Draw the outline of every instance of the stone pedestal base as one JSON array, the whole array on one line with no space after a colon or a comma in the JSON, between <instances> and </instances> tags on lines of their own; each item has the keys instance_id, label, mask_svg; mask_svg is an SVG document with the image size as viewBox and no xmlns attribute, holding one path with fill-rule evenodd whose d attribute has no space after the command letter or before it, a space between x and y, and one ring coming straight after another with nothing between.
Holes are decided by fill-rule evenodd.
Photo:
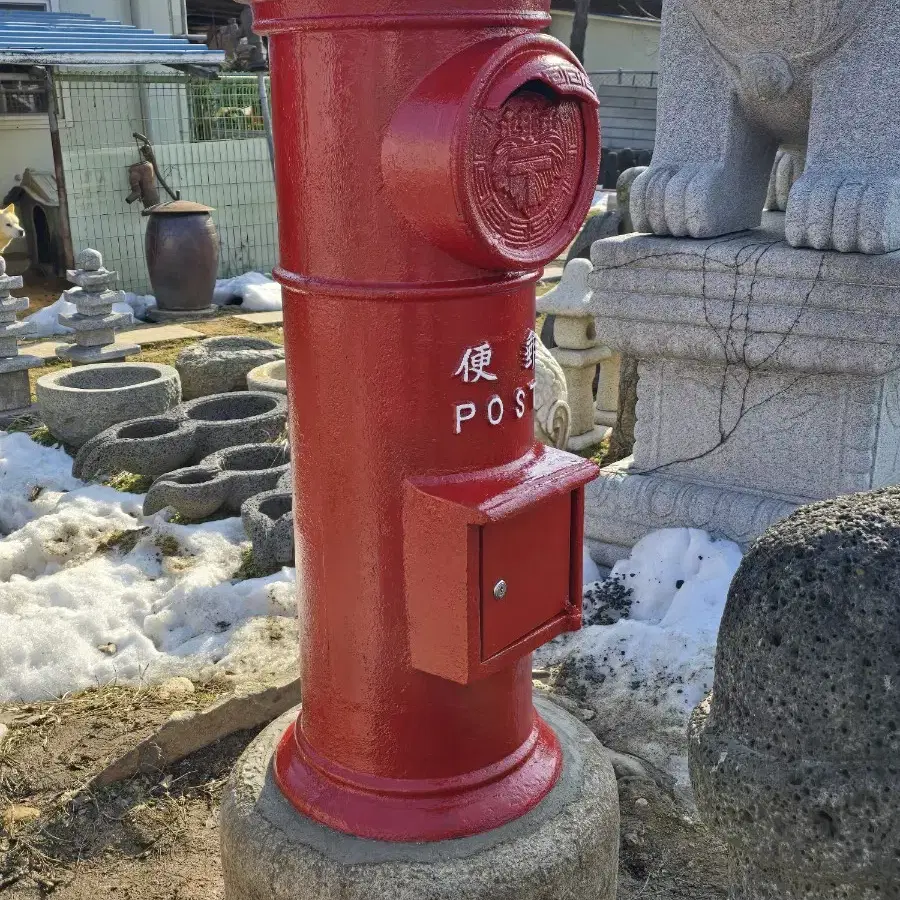
<instances>
[{"instance_id":1,"label":"stone pedestal base","mask_svg":"<svg viewBox=\"0 0 900 900\"><path fill-rule=\"evenodd\" d=\"M84 346L76 344L66 345L58 348L56 352L57 357L70 362L74 365L88 365L92 364L122 361L129 356L141 353L141 348L137 345L113 343L101 346Z\"/></svg>"},{"instance_id":2,"label":"stone pedestal base","mask_svg":"<svg viewBox=\"0 0 900 900\"><path fill-rule=\"evenodd\" d=\"M28 369L44 364L37 357L22 356L0 359L0 415L7 419L29 412L31 408L31 396Z\"/></svg>"},{"instance_id":3,"label":"stone pedestal base","mask_svg":"<svg viewBox=\"0 0 900 900\"><path fill-rule=\"evenodd\" d=\"M684 527L702 529L717 537L730 539L745 548L774 523L810 501L806 498L792 498L691 480L662 473L640 474L634 470L634 459L630 458L602 469L599 479L587 486L585 533L592 557L599 565L611 567L618 561L628 556L633 546L650 532L660 529Z\"/></svg>"},{"instance_id":4,"label":"stone pedestal base","mask_svg":"<svg viewBox=\"0 0 900 900\"><path fill-rule=\"evenodd\" d=\"M631 235L597 242L591 249L595 270L588 276L598 339L616 351L639 361L633 460L606 469L587 492L586 532L599 563L612 564L648 532L663 527L696 527L746 546L799 505L900 483L900 272L900 252L871 257L791 248L783 239L783 217L769 215L761 229L711 241Z\"/></svg>"},{"instance_id":5,"label":"stone pedestal base","mask_svg":"<svg viewBox=\"0 0 900 900\"><path fill-rule=\"evenodd\" d=\"M495 900L545 900L581 897L593 900L614 900L616 895L619 821L617 790L612 767L601 745L586 727L550 702L535 698L540 713L556 732L564 750L564 770L558 784L538 807L518 821L481 836L428 844L389 843L363 840L332 831L301 816L280 793L271 775L270 761L277 741L297 714L296 709L275 722L254 741L237 763L223 799L221 825L225 900Z\"/></svg>"},{"instance_id":6,"label":"stone pedestal base","mask_svg":"<svg viewBox=\"0 0 900 900\"><path fill-rule=\"evenodd\" d=\"M197 321L211 318L217 315L219 307L211 304L209 307L198 310L170 310L154 307L149 310L146 315L147 319L153 322L162 323L176 321Z\"/></svg>"}]
</instances>

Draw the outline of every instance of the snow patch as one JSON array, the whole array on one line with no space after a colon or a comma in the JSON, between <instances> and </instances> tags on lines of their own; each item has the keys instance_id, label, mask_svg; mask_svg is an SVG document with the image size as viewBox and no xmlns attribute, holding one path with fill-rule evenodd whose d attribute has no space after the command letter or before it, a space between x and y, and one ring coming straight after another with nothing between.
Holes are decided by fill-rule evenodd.
<instances>
[{"instance_id":1,"label":"snow patch","mask_svg":"<svg viewBox=\"0 0 900 900\"><path fill-rule=\"evenodd\" d=\"M219 306L237 304L247 312L282 310L281 285L260 272L249 272L232 278L217 280L212 301ZM64 293L52 304L24 318L31 327L30 339L64 336L72 333L72 329L60 324L59 315L73 315L77 310L69 295L78 288L72 288ZM113 304L113 312L128 314L130 321L124 327L146 319L148 311L156 306L156 298L151 295L139 295L124 291L123 301Z\"/></svg>"},{"instance_id":2,"label":"snow patch","mask_svg":"<svg viewBox=\"0 0 900 900\"><path fill-rule=\"evenodd\" d=\"M742 557L739 547L730 541L716 540L696 529L668 529L649 534L633 548L631 556L615 565L608 579L588 588L586 606L592 618L603 620L596 609L627 591L631 606L611 617L612 624L590 625L577 634L564 636L538 651L535 658L545 666L561 666L558 687L597 710L601 736L613 749L631 752L667 769L682 783L686 783L686 724L693 709L711 688L717 635L729 587Z\"/></svg>"},{"instance_id":3,"label":"snow patch","mask_svg":"<svg viewBox=\"0 0 900 900\"><path fill-rule=\"evenodd\" d=\"M73 330L59 323L59 315L74 315L77 311L76 305L71 301L70 294L78 288L72 288L64 293L52 304L24 318L23 321L31 325L31 332L26 336L30 339L41 337L61 336L71 334ZM144 319L148 309L156 305L155 297L145 296L125 292L124 301L113 304L113 312L127 314L131 320L124 327L134 323L135 319Z\"/></svg>"},{"instance_id":4,"label":"snow patch","mask_svg":"<svg viewBox=\"0 0 900 900\"><path fill-rule=\"evenodd\" d=\"M33 519L56 506L61 492L73 490L84 485L71 475L72 461L65 453L36 444L25 434L0 432L0 537L21 528Z\"/></svg>"},{"instance_id":5,"label":"snow patch","mask_svg":"<svg viewBox=\"0 0 900 900\"><path fill-rule=\"evenodd\" d=\"M269 311L282 309L281 286L260 272L250 272L233 278L217 280L212 302L218 305L229 305L239 300L242 309L249 311Z\"/></svg>"},{"instance_id":6,"label":"snow patch","mask_svg":"<svg viewBox=\"0 0 900 900\"><path fill-rule=\"evenodd\" d=\"M87 485L71 477L71 460L62 450L40 447L25 435L0 432L0 537L0 609L0 701L43 699L106 682L150 680L226 664L229 671L258 670L267 635L288 633L270 624L275 618L292 623L295 612L295 571L287 568L268 578L231 582L247 542L238 517L188 527L167 522L162 514L144 519L141 512L143 498L98 485ZM281 637L278 659L295 658L296 640ZM270 622L266 627L250 628L256 620Z\"/></svg>"}]
</instances>

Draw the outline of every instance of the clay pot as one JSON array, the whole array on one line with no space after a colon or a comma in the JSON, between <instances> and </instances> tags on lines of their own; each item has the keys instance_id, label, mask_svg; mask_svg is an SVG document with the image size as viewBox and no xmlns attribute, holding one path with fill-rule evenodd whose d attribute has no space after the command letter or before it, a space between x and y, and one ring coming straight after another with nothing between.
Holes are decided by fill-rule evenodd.
<instances>
[{"instance_id":1,"label":"clay pot","mask_svg":"<svg viewBox=\"0 0 900 900\"><path fill-rule=\"evenodd\" d=\"M219 251L219 237L211 215L212 209L201 204L180 200L152 207L144 212L149 218L145 239L146 261L158 309L166 311L198 311L211 307L218 267Z\"/></svg>"}]
</instances>

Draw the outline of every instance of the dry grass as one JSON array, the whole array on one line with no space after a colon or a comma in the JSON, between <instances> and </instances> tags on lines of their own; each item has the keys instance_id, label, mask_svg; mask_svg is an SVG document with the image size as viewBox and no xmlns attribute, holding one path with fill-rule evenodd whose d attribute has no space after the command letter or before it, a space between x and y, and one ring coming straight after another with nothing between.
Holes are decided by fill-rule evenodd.
<instances>
[{"instance_id":1,"label":"dry grass","mask_svg":"<svg viewBox=\"0 0 900 900\"><path fill-rule=\"evenodd\" d=\"M186 327L199 332L206 337L241 335L260 337L280 345L284 343L283 331L280 325L258 325L238 319L234 315L223 314L207 321L186 323ZM149 345L138 354L130 357L128 361L174 365L178 355L185 348L192 345L203 338L191 338ZM56 370L70 367L69 363L56 359L48 360L44 366L29 371L32 395L34 399L36 381L44 375ZM27 346L23 344L22 351L27 353Z\"/></svg>"},{"instance_id":2,"label":"dry grass","mask_svg":"<svg viewBox=\"0 0 900 900\"><path fill-rule=\"evenodd\" d=\"M141 776L96 792L89 787L90 781L109 762L152 733L177 709L204 709L231 689L230 683L219 679L196 685L194 694L165 700L150 686L135 688L107 686L44 703L0 705L0 719L11 727L0 747L0 815L18 807L32 807L41 813L35 820L0 824L0 892L15 885L15 896L42 896L57 889L62 897L88 897L79 890L69 892L85 865L95 864L104 878L117 860L140 862L187 850L193 839L187 832L199 832L198 821L205 822L213 812L231 765L244 743L212 748L207 765L184 764L170 772ZM139 890L133 896L151 896Z\"/></svg>"}]
</instances>

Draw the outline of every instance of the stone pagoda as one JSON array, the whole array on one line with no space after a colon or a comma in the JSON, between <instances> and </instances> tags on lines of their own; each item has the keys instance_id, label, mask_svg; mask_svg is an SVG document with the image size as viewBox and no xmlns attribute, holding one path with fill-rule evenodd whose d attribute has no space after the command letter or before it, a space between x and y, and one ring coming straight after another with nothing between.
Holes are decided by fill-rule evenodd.
<instances>
[{"instance_id":1,"label":"stone pagoda","mask_svg":"<svg viewBox=\"0 0 900 900\"><path fill-rule=\"evenodd\" d=\"M37 356L19 356L19 338L27 337L31 332L31 326L26 322L16 322L16 316L28 308L30 302L27 297L11 297L10 292L22 288L22 275L6 275L6 260L0 255L0 417L7 420L31 409L31 389L28 382L28 370L44 364Z\"/></svg>"},{"instance_id":2,"label":"stone pagoda","mask_svg":"<svg viewBox=\"0 0 900 900\"><path fill-rule=\"evenodd\" d=\"M75 331L75 343L57 348L57 356L76 365L117 361L139 352L140 348L136 345L115 343L115 332L131 322L127 314L113 312L113 305L124 300L124 292L111 290L117 275L104 267L101 253L92 249L86 249L77 256L75 270L69 270L67 274L69 281L76 285L76 289L67 292L67 298L76 305L77 311L74 315L60 315L59 322Z\"/></svg>"},{"instance_id":3,"label":"stone pagoda","mask_svg":"<svg viewBox=\"0 0 900 900\"><path fill-rule=\"evenodd\" d=\"M44 364L38 357L18 354L18 340L31 334L31 326L27 323L17 321L17 314L29 308L30 302L27 297L10 297L10 291L23 288L22 276L7 276L6 271L6 261L0 256L0 417L7 420L30 409L31 403L28 370Z\"/></svg>"}]
</instances>

